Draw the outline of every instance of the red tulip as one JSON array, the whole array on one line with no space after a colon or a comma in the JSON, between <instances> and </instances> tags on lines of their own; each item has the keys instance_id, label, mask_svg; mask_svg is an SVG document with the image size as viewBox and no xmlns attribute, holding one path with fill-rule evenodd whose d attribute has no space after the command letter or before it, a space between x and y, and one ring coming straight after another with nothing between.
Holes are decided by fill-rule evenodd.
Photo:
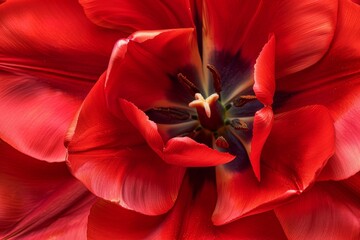
<instances>
[{"instance_id":1,"label":"red tulip","mask_svg":"<svg viewBox=\"0 0 360 240\"><path fill-rule=\"evenodd\" d=\"M139 31L117 42L107 70L86 98L69 134L68 163L74 175L79 179L96 195L101 198L93 207L89 217L88 236L95 239L182 238L286 238L296 239L352 237L359 236L359 209L351 195L358 190L356 174L359 170L357 136L349 131L359 132L354 119L358 115L356 100L359 59L355 20L360 18L360 11L354 4L344 1L330 1L322 2L306 1L301 4L245 1L207 2L190 5L191 12L174 10L172 5L166 5L166 10L176 15L168 21L159 21L169 18L168 12L159 11L163 5L149 4L150 8L143 8L142 3L125 5L122 9L113 8L99 1L82 1L88 16L97 24L110 28L154 29L169 23L186 25L188 16L192 15L195 28L174 28L166 30ZM336 185L324 180L340 180L352 176L349 180L341 181ZM158 17L153 23L145 17L151 13ZM136 16L138 21L128 25L122 23ZM343 198L336 198L332 191L342 193ZM129 11L135 4L139 12ZM351 182L356 186L344 191ZM325 206L321 205L322 198L329 203ZM344 50L352 50L351 54L345 54Z\"/></svg>"},{"instance_id":2,"label":"red tulip","mask_svg":"<svg viewBox=\"0 0 360 240\"><path fill-rule=\"evenodd\" d=\"M4 80L0 86L1 109L4 114L0 119L0 137L25 154L19 153L4 144L4 159L15 159L13 163L7 161L0 171L6 182L0 189L0 223L2 237L18 237L33 239L53 237L85 239L85 227L89 239L354 239L360 237L359 176L359 127L356 121L360 113L358 105L360 54L359 6L349 1L304 1L297 3L278 1L143 1L80 1L90 22L85 17L80 6L69 0L62 3L33 1L30 7L22 1L8 1L0 6L1 32L0 43L0 73ZM48 163L37 161L29 156L51 162L63 161L66 152L61 142L72 120L66 139L67 162L72 172L98 199L94 205L94 197L68 174L62 163ZM24 207L16 205L12 186L24 186ZM114 40L132 34L118 41L113 50L107 70L93 87L96 78L105 68ZM28 175L15 167L25 163L39 179L39 189L32 174ZM59 230L75 225L68 233Z\"/></svg>"}]
</instances>

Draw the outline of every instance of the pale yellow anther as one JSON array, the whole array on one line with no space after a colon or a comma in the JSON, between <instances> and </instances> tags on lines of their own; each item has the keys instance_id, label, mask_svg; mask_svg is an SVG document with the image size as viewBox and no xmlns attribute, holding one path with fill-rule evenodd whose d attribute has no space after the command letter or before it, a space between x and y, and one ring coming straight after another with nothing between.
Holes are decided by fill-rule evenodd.
<instances>
[{"instance_id":1,"label":"pale yellow anther","mask_svg":"<svg viewBox=\"0 0 360 240\"><path fill-rule=\"evenodd\" d=\"M196 93L195 96L195 100L189 103L189 107L193 107L195 108L199 107L203 107L205 111L207 117L210 118L211 116L211 112L210 105L214 103L219 99L219 95L216 93L211 94L210 96L205 99L200 93Z\"/></svg>"}]
</instances>

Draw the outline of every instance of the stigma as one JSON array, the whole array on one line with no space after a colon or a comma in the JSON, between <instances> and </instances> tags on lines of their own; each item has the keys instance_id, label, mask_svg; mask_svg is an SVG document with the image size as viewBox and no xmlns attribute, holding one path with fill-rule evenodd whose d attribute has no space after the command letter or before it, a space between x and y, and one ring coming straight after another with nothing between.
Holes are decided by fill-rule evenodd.
<instances>
[{"instance_id":1,"label":"stigma","mask_svg":"<svg viewBox=\"0 0 360 240\"><path fill-rule=\"evenodd\" d=\"M211 108L210 106L216 103L216 102L219 98L219 95L216 93L211 94L210 96L205 99L202 95L201 93L196 93L195 96L195 100L194 100L188 104L189 107L196 108L203 108L208 118L211 118Z\"/></svg>"},{"instance_id":2,"label":"stigma","mask_svg":"<svg viewBox=\"0 0 360 240\"><path fill-rule=\"evenodd\" d=\"M195 100L194 100L188 104L189 107L196 108L198 119L202 127L211 131L216 131L223 126L224 126L224 109L220 102L219 103L220 96L216 93L211 94L211 95L206 98L203 97L201 93L196 93L195 96Z\"/></svg>"}]
</instances>

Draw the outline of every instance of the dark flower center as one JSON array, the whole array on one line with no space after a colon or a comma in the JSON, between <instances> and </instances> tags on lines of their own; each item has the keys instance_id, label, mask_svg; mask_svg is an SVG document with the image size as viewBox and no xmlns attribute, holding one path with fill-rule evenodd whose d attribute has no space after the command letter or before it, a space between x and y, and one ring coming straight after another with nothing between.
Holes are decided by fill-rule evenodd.
<instances>
[{"instance_id":1,"label":"dark flower center","mask_svg":"<svg viewBox=\"0 0 360 240\"><path fill-rule=\"evenodd\" d=\"M261 107L255 96L251 94L241 95L236 97L227 103L223 103L221 99L222 85L222 79L217 69L212 65L206 65L213 77L213 89L216 92L204 97L198 87L182 73L177 74L178 81L190 94L194 96L194 100L189 103L188 106L196 109L196 115L185 108L167 107L157 107L147 110L146 113L151 120L161 125L174 125L174 127L185 122L196 121L198 122L197 126L193 127L192 130L186 129L182 134L177 132L176 136L188 136L211 147L215 147L220 150L225 151L231 151L232 144L229 143L229 133L237 135L251 135L252 125L252 121L250 127L242 117L243 115L248 118L252 118L257 110ZM247 104L251 102L256 104Z\"/></svg>"}]
</instances>

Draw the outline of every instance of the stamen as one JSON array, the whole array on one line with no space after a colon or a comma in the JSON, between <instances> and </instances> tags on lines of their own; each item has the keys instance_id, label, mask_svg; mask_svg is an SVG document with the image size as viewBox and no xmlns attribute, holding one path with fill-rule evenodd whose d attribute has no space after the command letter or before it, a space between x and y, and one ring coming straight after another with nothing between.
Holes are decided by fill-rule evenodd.
<instances>
[{"instance_id":1,"label":"stamen","mask_svg":"<svg viewBox=\"0 0 360 240\"><path fill-rule=\"evenodd\" d=\"M257 99L255 95L243 95L239 97L235 99L234 98L233 105L237 107L241 107L247 103L253 101Z\"/></svg>"},{"instance_id":2,"label":"stamen","mask_svg":"<svg viewBox=\"0 0 360 240\"><path fill-rule=\"evenodd\" d=\"M229 148L229 144L226 139L222 136L218 137L215 141L215 145L218 147L223 148Z\"/></svg>"},{"instance_id":3,"label":"stamen","mask_svg":"<svg viewBox=\"0 0 360 240\"><path fill-rule=\"evenodd\" d=\"M211 116L211 110L210 105L214 104L219 98L219 96L216 92L205 99L204 98L200 93L196 93L195 96L195 100L189 103L189 107L191 107L198 108L196 107L204 108L206 115L209 119Z\"/></svg>"},{"instance_id":4,"label":"stamen","mask_svg":"<svg viewBox=\"0 0 360 240\"><path fill-rule=\"evenodd\" d=\"M186 88L191 91L191 94L198 93L201 91L185 76L181 73L178 73L177 76L178 79L181 84Z\"/></svg>"},{"instance_id":5,"label":"stamen","mask_svg":"<svg viewBox=\"0 0 360 240\"><path fill-rule=\"evenodd\" d=\"M243 121L242 121L239 119L234 119L230 121L230 125L235 129L238 130L242 130L246 131L250 129L248 128L247 124Z\"/></svg>"},{"instance_id":6,"label":"stamen","mask_svg":"<svg viewBox=\"0 0 360 240\"><path fill-rule=\"evenodd\" d=\"M220 94L221 90L221 77L215 66L208 64L207 63L207 68L209 69L212 74L214 83L215 92L219 94Z\"/></svg>"},{"instance_id":7,"label":"stamen","mask_svg":"<svg viewBox=\"0 0 360 240\"><path fill-rule=\"evenodd\" d=\"M183 122L191 119L191 115L185 110L176 108L162 107L154 107L154 108L147 110L146 113L149 116L150 120L154 121L161 124L167 124Z\"/></svg>"}]
</instances>

